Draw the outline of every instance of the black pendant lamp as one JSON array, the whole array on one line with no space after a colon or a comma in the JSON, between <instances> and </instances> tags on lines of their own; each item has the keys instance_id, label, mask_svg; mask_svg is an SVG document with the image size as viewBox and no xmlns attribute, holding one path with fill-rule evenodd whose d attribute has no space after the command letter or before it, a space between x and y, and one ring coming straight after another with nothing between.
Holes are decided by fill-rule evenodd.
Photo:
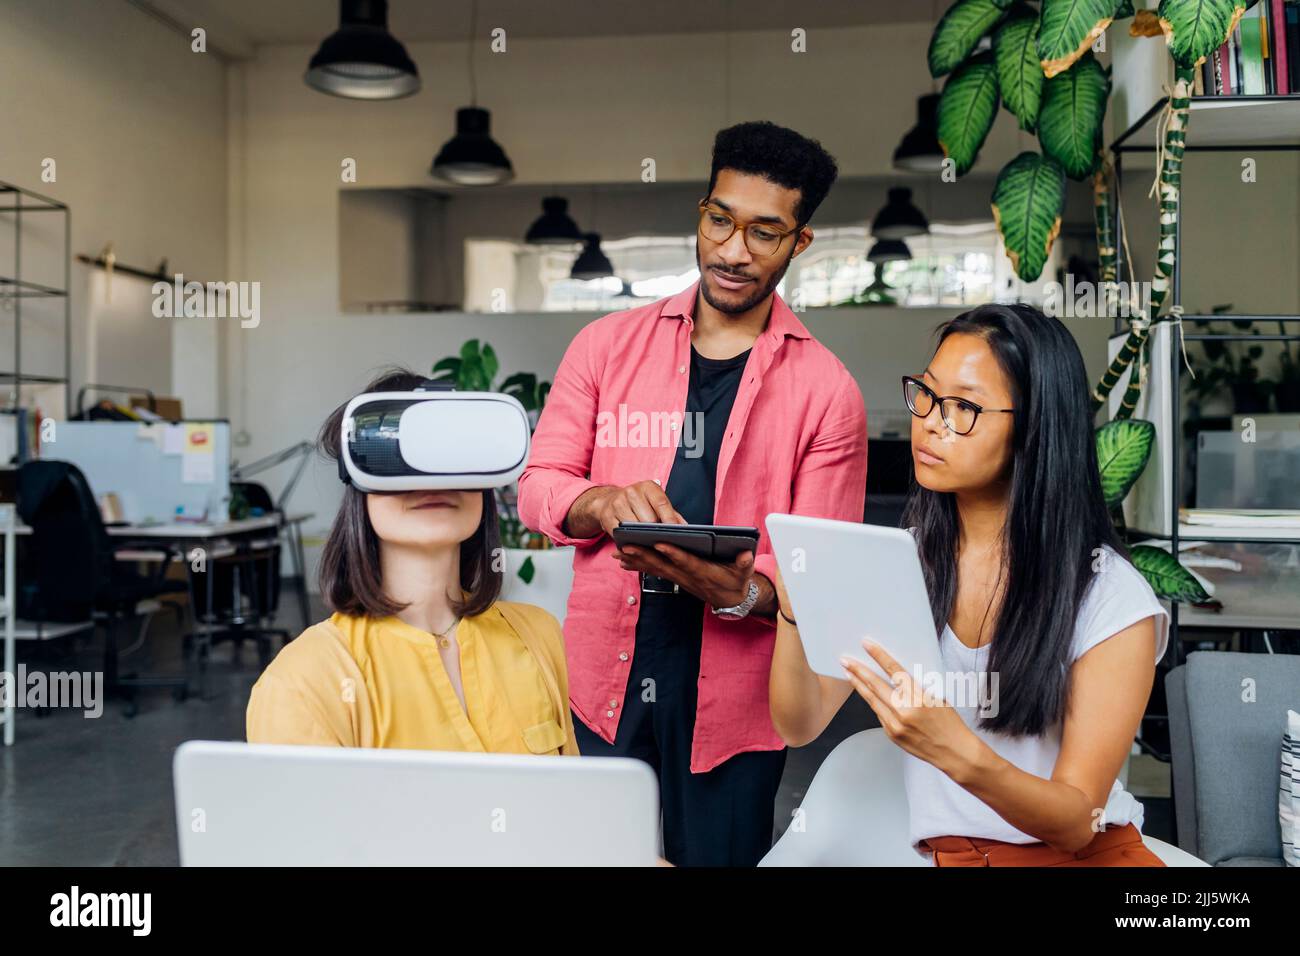
<instances>
[{"instance_id":1,"label":"black pendant lamp","mask_svg":"<svg viewBox=\"0 0 1300 956\"><path fill-rule=\"evenodd\" d=\"M600 235L596 233L587 233L583 235L584 247L574 263L570 275L571 279L590 280L614 276L612 264L600 247Z\"/></svg>"},{"instance_id":2,"label":"black pendant lamp","mask_svg":"<svg viewBox=\"0 0 1300 956\"><path fill-rule=\"evenodd\" d=\"M430 171L432 176L457 185L481 186L501 184L514 178L513 168L503 149L490 136L490 111L477 106L474 52L477 18L477 1L472 6L469 41L470 106L459 108L456 114L456 133L442 148L434 159Z\"/></svg>"},{"instance_id":3,"label":"black pendant lamp","mask_svg":"<svg viewBox=\"0 0 1300 956\"><path fill-rule=\"evenodd\" d=\"M501 184L514 177L513 167L504 151L490 136L490 115L488 110L473 106L459 108L456 113L456 133L441 149L433 161L430 174L453 184L477 186Z\"/></svg>"},{"instance_id":4,"label":"black pendant lamp","mask_svg":"<svg viewBox=\"0 0 1300 956\"><path fill-rule=\"evenodd\" d=\"M878 239L903 239L910 236L926 234L928 230L928 221L922 213L911 201L912 190L904 187L895 187L888 190L887 203L876 216L871 227L871 235Z\"/></svg>"},{"instance_id":5,"label":"black pendant lamp","mask_svg":"<svg viewBox=\"0 0 1300 956\"><path fill-rule=\"evenodd\" d=\"M937 112L941 94L933 93L921 96L917 103L917 124L906 133L893 155L893 166L903 171L931 173L940 171L946 157L937 135Z\"/></svg>"},{"instance_id":6,"label":"black pendant lamp","mask_svg":"<svg viewBox=\"0 0 1300 956\"><path fill-rule=\"evenodd\" d=\"M401 43L387 31L387 0L340 0L340 28L325 39L311 60L304 79L309 86L324 93L353 99L394 99L412 95L420 89L418 70Z\"/></svg>"},{"instance_id":7,"label":"black pendant lamp","mask_svg":"<svg viewBox=\"0 0 1300 956\"><path fill-rule=\"evenodd\" d=\"M529 228L525 236L525 242L533 244L554 245L569 245L583 241L583 236L576 223L567 212L568 200L558 196L543 197L542 203L543 213Z\"/></svg>"},{"instance_id":8,"label":"black pendant lamp","mask_svg":"<svg viewBox=\"0 0 1300 956\"><path fill-rule=\"evenodd\" d=\"M897 261L907 261L913 259L910 249L903 240L879 239L873 245L867 255L869 261L878 265L888 262Z\"/></svg>"}]
</instances>

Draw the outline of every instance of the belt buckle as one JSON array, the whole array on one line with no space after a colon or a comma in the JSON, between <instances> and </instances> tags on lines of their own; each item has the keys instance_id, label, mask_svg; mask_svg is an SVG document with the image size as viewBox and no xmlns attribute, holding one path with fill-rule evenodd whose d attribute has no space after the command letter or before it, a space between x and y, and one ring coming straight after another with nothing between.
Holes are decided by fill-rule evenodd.
<instances>
[{"instance_id":1,"label":"belt buckle","mask_svg":"<svg viewBox=\"0 0 1300 956\"><path fill-rule=\"evenodd\" d=\"M663 594L676 594L680 593L680 586L675 582L670 582L666 579L661 577L641 572L640 576L641 589L642 593ZM671 584L671 588L664 588L653 586L652 581L655 585L660 582Z\"/></svg>"}]
</instances>

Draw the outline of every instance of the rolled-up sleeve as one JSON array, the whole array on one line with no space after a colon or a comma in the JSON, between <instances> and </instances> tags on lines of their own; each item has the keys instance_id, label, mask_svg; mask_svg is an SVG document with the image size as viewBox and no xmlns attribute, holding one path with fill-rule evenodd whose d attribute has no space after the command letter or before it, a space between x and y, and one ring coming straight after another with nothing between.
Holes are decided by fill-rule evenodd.
<instances>
[{"instance_id":1,"label":"rolled-up sleeve","mask_svg":"<svg viewBox=\"0 0 1300 956\"><path fill-rule=\"evenodd\" d=\"M565 532L565 520L573 503L582 493L598 485L589 479L595 436L595 426L599 392L597 375L594 369L593 326L589 325L578 334L568 348L558 370L533 437L529 463L519 481L518 508L521 521L529 529L545 534L556 546L587 545L599 540L600 535L584 538L573 538Z\"/></svg>"},{"instance_id":2,"label":"rolled-up sleeve","mask_svg":"<svg viewBox=\"0 0 1300 956\"><path fill-rule=\"evenodd\" d=\"M792 485L790 513L845 521L862 522L864 513L867 466L867 428L865 404L856 382L845 371L843 380L795 472ZM755 571L774 581L777 575L775 555L769 552L755 556ZM774 625L774 619L759 618Z\"/></svg>"}]
</instances>

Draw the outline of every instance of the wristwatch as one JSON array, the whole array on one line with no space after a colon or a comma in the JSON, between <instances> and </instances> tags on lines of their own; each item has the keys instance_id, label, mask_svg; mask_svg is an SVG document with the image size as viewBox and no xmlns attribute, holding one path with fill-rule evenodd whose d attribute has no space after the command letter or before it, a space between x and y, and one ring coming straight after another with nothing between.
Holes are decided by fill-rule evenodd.
<instances>
[{"instance_id":1,"label":"wristwatch","mask_svg":"<svg viewBox=\"0 0 1300 956\"><path fill-rule=\"evenodd\" d=\"M748 587L747 595L741 603L730 607L720 608L710 608L713 614L725 620L740 620L746 618L757 604L760 592L759 586L755 581L751 580Z\"/></svg>"}]
</instances>

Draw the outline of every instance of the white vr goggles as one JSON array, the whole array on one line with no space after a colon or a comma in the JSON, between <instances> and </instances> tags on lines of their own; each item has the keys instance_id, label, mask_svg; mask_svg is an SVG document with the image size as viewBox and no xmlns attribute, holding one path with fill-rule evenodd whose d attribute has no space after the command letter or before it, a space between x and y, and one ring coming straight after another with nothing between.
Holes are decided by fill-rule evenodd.
<instances>
[{"instance_id":1,"label":"white vr goggles","mask_svg":"<svg viewBox=\"0 0 1300 956\"><path fill-rule=\"evenodd\" d=\"M431 382L424 391L366 393L351 400L344 410L338 465L340 479L364 492L396 492L422 490L465 490L504 487L516 481L525 468L530 447L530 424L523 406L512 396L489 392L458 392Z\"/></svg>"}]
</instances>

